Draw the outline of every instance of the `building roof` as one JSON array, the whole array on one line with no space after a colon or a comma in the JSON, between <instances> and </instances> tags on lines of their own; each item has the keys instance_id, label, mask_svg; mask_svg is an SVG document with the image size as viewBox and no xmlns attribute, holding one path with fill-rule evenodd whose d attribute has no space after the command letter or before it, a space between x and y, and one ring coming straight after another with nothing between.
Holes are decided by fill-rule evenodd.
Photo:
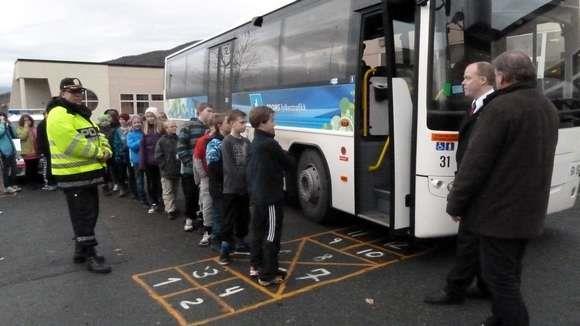
<instances>
[{"instance_id":1,"label":"building roof","mask_svg":"<svg viewBox=\"0 0 580 326\"><path fill-rule=\"evenodd\" d=\"M197 40L182 44L178 46L168 50L161 50L153 51L137 55L128 56L124 56L119 58L108 61L102 62L111 65L131 65L160 67L164 67L165 63L165 57L172 53L192 45L198 42Z\"/></svg>"}]
</instances>

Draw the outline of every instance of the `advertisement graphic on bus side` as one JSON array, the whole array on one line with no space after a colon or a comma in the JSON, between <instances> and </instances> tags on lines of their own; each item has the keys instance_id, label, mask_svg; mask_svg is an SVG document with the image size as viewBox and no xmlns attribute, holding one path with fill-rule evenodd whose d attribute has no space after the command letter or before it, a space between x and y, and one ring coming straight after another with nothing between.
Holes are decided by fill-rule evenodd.
<instances>
[{"instance_id":1,"label":"advertisement graphic on bus side","mask_svg":"<svg viewBox=\"0 0 580 326\"><path fill-rule=\"evenodd\" d=\"M354 84L342 84L338 85L332 85L272 90L257 92L241 92L232 94L232 108L238 109L248 113L253 106L265 105L271 107L276 113L276 124L281 126L352 132L354 128Z\"/></svg>"}]
</instances>

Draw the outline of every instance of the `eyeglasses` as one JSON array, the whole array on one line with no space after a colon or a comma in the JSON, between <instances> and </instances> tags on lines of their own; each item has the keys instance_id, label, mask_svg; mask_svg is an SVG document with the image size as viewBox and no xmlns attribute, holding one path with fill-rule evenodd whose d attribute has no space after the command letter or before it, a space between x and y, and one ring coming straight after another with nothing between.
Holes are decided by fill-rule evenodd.
<instances>
[{"instance_id":1,"label":"eyeglasses","mask_svg":"<svg viewBox=\"0 0 580 326\"><path fill-rule=\"evenodd\" d=\"M79 89L74 90L70 89L66 89L65 91L75 95L80 95L84 94L85 91L83 90L77 90Z\"/></svg>"}]
</instances>

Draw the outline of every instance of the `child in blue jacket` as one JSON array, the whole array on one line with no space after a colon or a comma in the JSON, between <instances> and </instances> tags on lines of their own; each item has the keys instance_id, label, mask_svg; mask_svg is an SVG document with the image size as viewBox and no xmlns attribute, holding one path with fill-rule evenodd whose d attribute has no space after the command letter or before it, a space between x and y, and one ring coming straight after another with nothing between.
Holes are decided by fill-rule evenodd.
<instances>
[{"instance_id":1,"label":"child in blue jacket","mask_svg":"<svg viewBox=\"0 0 580 326\"><path fill-rule=\"evenodd\" d=\"M142 124L142 118L138 115L134 115L131 119L131 129L127 135L127 146L129 149L129 158L131 167L134 172L136 189L135 198L141 202L144 205L148 207L148 203L146 197L144 187L144 171L140 169L140 160L139 151L143 137Z\"/></svg>"}]
</instances>

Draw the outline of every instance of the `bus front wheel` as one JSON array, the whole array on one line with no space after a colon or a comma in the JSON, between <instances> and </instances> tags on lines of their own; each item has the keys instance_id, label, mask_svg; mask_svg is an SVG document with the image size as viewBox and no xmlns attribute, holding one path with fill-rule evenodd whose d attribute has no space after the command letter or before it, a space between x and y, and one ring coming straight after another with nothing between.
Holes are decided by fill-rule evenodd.
<instances>
[{"instance_id":1,"label":"bus front wheel","mask_svg":"<svg viewBox=\"0 0 580 326\"><path fill-rule=\"evenodd\" d=\"M326 220L329 208L330 196L329 174L324 163L322 156L316 150L308 149L301 154L298 165L297 174L297 178L298 198L302 209L305 216L309 219L316 222L322 222Z\"/></svg>"}]
</instances>

